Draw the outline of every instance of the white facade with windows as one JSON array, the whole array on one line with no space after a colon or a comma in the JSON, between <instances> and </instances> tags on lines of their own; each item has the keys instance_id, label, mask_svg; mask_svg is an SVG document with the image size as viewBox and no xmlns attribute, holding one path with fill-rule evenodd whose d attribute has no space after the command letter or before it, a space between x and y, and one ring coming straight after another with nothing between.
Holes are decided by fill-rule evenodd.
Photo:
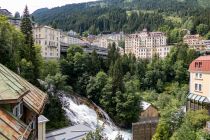
<instances>
[{"instance_id":1,"label":"white facade with windows","mask_svg":"<svg viewBox=\"0 0 210 140\"><path fill-rule=\"evenodd\" d=\"M33 32L35 44L37 44L41 46L41 53L44 58L49 59L59 59L60 57L60 40L61 32L58 30L52 28L48 26L38 26L33 29Z\"/></svg>"},{"instance_id":2,"label":"white facade with windows","mask_svg":"<svg viewBox=\"0 0 210 140\"><path fill-rule=\"evenodd\" d=\"M147 31L145 28L142 32L128 35L125 38L125 53L128 54L130 53L135 55L138 58L143 58L148 59L152 58L155 54L162 58L166 57L168 53L169 53L172 46L167 46L167 37L161 32L147 32Z\"/></svg>"}]
</instances>

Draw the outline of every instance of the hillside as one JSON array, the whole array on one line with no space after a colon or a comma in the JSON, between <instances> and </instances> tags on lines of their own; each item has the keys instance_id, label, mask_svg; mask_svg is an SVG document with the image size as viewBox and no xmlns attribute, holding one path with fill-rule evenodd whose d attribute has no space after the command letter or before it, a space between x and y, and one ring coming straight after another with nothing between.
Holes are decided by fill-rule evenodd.
<instances>
[{"instance_id":1,"label":"hillside","mask_svg":"<svg viewBox=\"0 0 210 140\"><path fill-rule=\"evenodd\" d=\"M192 32L196 32L196 28L199 24L203 24L210 25L210 10L209 6L210 0L145 0L104 0L100 1L85 3L75 4L71 4L60 7L56 7L51 9L43 8L44 9L39 9L32 14L38 23L43 24L50 25L67 31L72 29L82 34L83 32L88 31L89 33L96 34L105 31L118 31L133 32L142 29L146 27L152 30L156 30L160 29L165 24L169 29L180 28L188 22L192 22L193 25L189 27L182 27L188 29L192 31ZM177 23L177 19L179 20Z\"/></svg>"}]
</instances>

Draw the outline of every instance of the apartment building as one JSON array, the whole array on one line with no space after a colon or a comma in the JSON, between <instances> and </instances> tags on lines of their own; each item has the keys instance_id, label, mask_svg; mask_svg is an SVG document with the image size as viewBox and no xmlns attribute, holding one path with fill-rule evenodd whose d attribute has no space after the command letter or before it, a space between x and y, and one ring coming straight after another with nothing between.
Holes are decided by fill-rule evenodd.
<instances>
[{"instance_id":1,"label":"apartment building","mask_svg":"<svg viewBox=\"0 0 210 140\"><path fill-rule=\"evenodd\" d=\"M202 38L199 34L195 34L197 35L185 35L183 38L183 42L187 44L188 44L189 47L193 49L195 49L199 51L199 50L203 50L210 49L210 40L206 40Z\"/></svg>"},{"instance_id":2,"label":"apartment building","mask_svg":"<svg viewBox=\"0 0 210 140\"><path fill-rule=\"evenodd\" d=\"M209 110L209 114L210 112L210 72L210 55L206 55L208 56L202 56L196 59L191 63L189 68L190 76L190 89L189 94L187 98L188 98L187 106L187 110L197 110L205 108L205 109Z\"/></svg>"},{"instance_id":3,"label":"apartment building","mask_svg":"<svg viewBox=\"0 0 210 140\"><path fill-rule=\"evenodd\" d=\"M0 120L0 140L26 140L30 139L32 140L36 140L40 137L45 133L45 129L40 129L39 130L38 126L42 126L42 128L45 126L44 122L38 122L43 111L45 105L47 101L47 94L46 94L28 82L24 79L7 68L1 64L0 65ZM43 138L38 140L44 140Z\"/></svg>"},{"instance_id":4,"label":"apartment building","mask_svg":"<svg viewBox=\"0 0 210 140\"><path fill-rule=\"evenodd\" d=\"M36 26L38 27L34 27L33 32L35 44L39 44L42 48L41 49L41 53L43 57L43 58L48 59L59 59L60 57L60 50L61 34L60 30L57 30L48 26Z\"/></svg>"},{"instance_id":5,"label":"apartment building","mask_svg":"<svg viewBox=\"0 0 210 140\"><path fill-rule=\"evenodd\" d=\"M167 46L167 38L164 33L160 32L148 32L145 28L144 30L138 33L127 35L125 38L125 53L128 54L133 54L138 58L151 59L155 54L162 58L166 57L168 53L169 53L172 46Z\"/></svg>"}]
</instances>

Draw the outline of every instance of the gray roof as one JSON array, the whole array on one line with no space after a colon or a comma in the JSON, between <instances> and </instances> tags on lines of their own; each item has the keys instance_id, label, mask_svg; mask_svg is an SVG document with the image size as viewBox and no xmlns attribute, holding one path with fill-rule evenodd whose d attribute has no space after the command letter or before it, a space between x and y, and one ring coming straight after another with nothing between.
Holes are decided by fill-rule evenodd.
<instances>
[{"instance_id":1,"label":"gray roof","mask_svg":"<svg viewBox=\"0 0 210 140\"><path fill-rule=\"evenodd\" d=\"M72 126L50 132L46 134L46 140L80 140L86 136L89 132L93 130L92 128L91 130L91 128L87 126L82 124L77 124L79 125Z\"/></svg>"},{"instance_id":2,"label":"gray roof","mask_svg":"<svg viewBox=\"0 0 210 140\"><path fill-rule=\"evenodd\" d=\"M41 115L38 117L38 123L44 123L49 121L45 116Z\"/></svg>"}]
</instances>

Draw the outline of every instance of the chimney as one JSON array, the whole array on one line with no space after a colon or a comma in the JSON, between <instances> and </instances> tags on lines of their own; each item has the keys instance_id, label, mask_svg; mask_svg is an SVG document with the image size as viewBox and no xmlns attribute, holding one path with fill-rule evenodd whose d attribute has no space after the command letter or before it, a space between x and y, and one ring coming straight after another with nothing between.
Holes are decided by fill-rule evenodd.
<instances>
[{"instance_id":1,"label":"chimney","mask_svg":"<svg viewBox=\"0 0 210 140\"><path fill-rule=\"evenodd\" d=\"M49 121L45 116L41 115L38 117L38 140L46 140L46 123Z\"/></svg>"}]
</instances>

